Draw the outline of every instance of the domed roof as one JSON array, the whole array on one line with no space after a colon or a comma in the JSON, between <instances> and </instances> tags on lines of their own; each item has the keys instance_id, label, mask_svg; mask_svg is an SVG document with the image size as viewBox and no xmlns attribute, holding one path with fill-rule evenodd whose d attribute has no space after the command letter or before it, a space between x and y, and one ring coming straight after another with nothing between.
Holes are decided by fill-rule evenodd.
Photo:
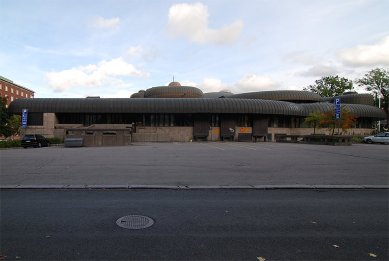
<instances>
[{"instance_id":1,"label":"domed roof","mask_svg":"<svg viewBox=\"0 0 389 261\"><path fill-rule=\"evenodd\" d=\"M137 93L135 93L130 96L130 98L144 98L144 96L145 90L141 90Z\"/></svg>"},{"instance_id":2,"label":"domed roof","mask_svg":"<svg viewBox=\"0 0 389 261\"><path fill-rule=\"evenodd\" d=\"M178 82L172 81L174 82L170 82L168 86L171 87L178 87L182 85Z\"/></svg>"},{"instance_id":3,"label":"domed roof","mask_svg":"<svg viewBox=\"0 0 389 261\"><path fill-rule=\"evenodd\" d=\"M144 94L144 98L202 98L203 96L203 92L199 89L194 87L186 86L162 86L158 87L153 87L149 89L148 88Z\"/></svg>"},{"instance_id":4,"label":"domed roof","mask_svg":"<svg viewBox=\"0 0 389 261\"><path fill-rule=\"evenodd\" d=\"M276 100L280 101L299 102L316 102L321 101L322 97L319 95L315 93L306 91L288 90L280 90L276 91L267 91L255 92L236 94L229 97L232 98L236 98L253 99Z\"/></svg>"}]
</instances>

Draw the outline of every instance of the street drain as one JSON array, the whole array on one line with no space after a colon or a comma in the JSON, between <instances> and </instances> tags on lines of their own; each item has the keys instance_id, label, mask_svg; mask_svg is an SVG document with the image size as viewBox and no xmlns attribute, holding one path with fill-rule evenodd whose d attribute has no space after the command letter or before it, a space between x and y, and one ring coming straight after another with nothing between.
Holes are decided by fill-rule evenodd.
<instances>
[{"instance_id":1,"label":"street drain","mask_svg":"<svg viewBox=\"0 0 389 261\"><path fill-rule=\"evenodd\" d=\"M116 222L117 225L123 228L130 229L142 229L147 228L153 225L154 224L154 220L146 216L138 215L127 215L129 216L124 216L118 219Z\"/></svg>"}]
</instances>

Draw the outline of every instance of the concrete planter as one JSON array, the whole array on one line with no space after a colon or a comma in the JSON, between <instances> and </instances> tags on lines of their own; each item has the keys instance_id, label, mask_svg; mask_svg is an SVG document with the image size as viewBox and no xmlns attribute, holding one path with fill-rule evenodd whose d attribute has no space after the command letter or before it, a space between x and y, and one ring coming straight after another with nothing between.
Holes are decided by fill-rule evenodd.
<instances>
[{"instance_id":1,"label":"concrete planter","mask_svg":"<svg viewBox=\"0 0 389 261\"><path fill-rule=\"evenodd\" d=\"M304 143L311 144L333 145L352 145L352 136L346 135L336 135L332 136L328 135L307 135L305 136L304 137Z\"/></svg>"}]
</instances>

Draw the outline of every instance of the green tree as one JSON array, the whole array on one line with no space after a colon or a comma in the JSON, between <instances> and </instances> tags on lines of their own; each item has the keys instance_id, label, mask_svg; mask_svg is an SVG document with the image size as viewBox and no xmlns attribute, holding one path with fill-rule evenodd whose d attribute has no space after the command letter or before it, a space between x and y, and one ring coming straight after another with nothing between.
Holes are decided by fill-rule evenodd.
<instances>
[{"instance_id":1,"label":"green tree","mask_svg":"<svg viewBox=\"0 0 389 261\"><path fill-rule=\"evenodd\" d=\"M356 82L359 86L364 86L367 90L372 92L380 98L383 98L383 102L381 106L384 110L387 116L387 122L389 122L389 114L388 110L389 104L389 71L382 68L376 68L366 73L364 77L360 79L357 79Z\"/></svg>"},{"instance_id":2,"label":"green tree","mask_svg":"<svg viewBox=\"0 0 389 261\"><path fill-rule=\"evenodd\" d=\"M5 137L9 137L20 133L21 121L21 116L19 115L14 115L10 116L8 111L6 107L6 103L7 103L6 99L2 97L0 97L0 135L4 136Z\"/></svg>"},{"instance_id":3,"label":"green tree","mask_svg":"<svg viewBox=\"0 0 389 261\"><path fill-rule=\"evenodd\" d=\"M305 118L304 123L310 126L312 126L313 124L314 132L313 134L315 134L315 130L318 125L319 127L320 122L322 118L322 114L319 112L312 112Z\"/></svg>"},{"instance_id":4,"label":"green tree","mask_svg":"<svg viewBox=\"0 0 389 261\"><path fill-rule=\"evenodd\" d=\"M353 82L350 80L346 78L337 76L327 76L315 81L315 85L309 85L302 90L309 91L319 94L323 97L332 97L336 96L341 95L347 90L352 90L353 88Z\"/></svg>"},{"instance_id":5,"label":"green tree","mask_svg":"<svg viewBox=\"0 0 389 261\"><path fill-rule=\"evenodd\" d=\"M6 107L6 104L7 102L5 98L0 96L0 135L7 137L11 136L11 132L9 128L8 123L9 116L8 111Z\"/></svg>"},{"instance_id":6,"label":"green tree","mask_svg":"<svg viewBox=\"0 0 389 261\"><path fill-rule=\"evenodd\" d=\"M21 116L19 115L12 115L7 121L7 125L11 136L14 135L18 135L20 134L21 122Z\"/></svg>"}]
</instances>

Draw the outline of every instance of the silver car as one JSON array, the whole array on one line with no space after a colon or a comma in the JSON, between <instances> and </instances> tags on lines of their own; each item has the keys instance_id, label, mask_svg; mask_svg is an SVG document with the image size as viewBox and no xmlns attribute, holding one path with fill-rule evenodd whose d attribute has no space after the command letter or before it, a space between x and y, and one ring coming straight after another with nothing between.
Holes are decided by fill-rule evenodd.
<instances>
[{"instance_id":1,"label":"silver car","mask_svg":"<svg viewBox=\"0 0 389 261\"><path fill-rule=\"evenodd\" d=\"M389 144L389 132L382 132L384 133L380 133L373 136L368 136L363 138L363 142L370 144L375 143Z\"/></svg>"}]
</instances>

